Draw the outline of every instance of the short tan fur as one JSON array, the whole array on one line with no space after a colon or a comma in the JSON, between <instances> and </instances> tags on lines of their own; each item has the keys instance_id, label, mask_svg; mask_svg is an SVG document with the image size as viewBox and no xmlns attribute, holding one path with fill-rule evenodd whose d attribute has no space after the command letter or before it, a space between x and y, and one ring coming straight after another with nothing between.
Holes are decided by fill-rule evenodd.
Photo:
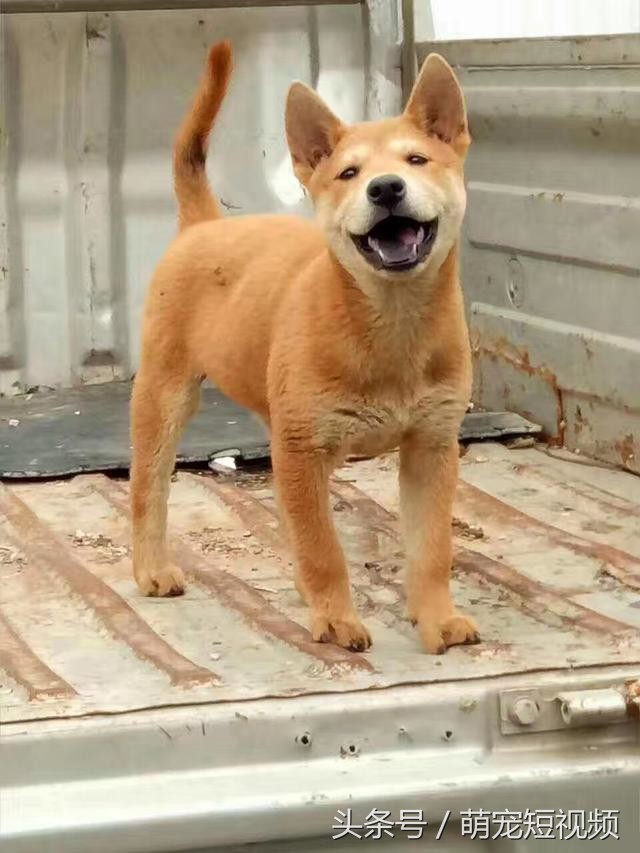
<instances>
[{"instance_id":1,"label":"short tan fur","mask_svg":"<svg viewBox=\"0 0 640 853\"><path fill-rule=\"evenodd\" d=\"M463 96L453 71L441 57L431 54L424 63L404 113L400 117L348 126L341 122L314 92L298 82L291 85L286 108L286 129L294 170L314 203L317 220L272 215L223 218L205 177L205 154L209 132L226 92L232 66L230 45L224 41L212 47L203 80L175 143L174 162L180 229L153 276L145 305L142 354L132 399L132 487L134 574L141 591L149 595L178 595L185 589L182 572L168 559L166 539L168 489L179 435L198 405L200 384L205 376L238 403L255 411L270 429L275 480L295 560L296 585L308 605L313 638L364 651L372 641L353 604L345 561L330 512L329 476L351 454L377 455L399 446L401 510L407 555L407 607L428 652L439 653L451 645L478 641L474 620L457 612L450 595L452 505L457 478L459 427L469 400L471 375L469 346L458 274L458 239L465 206L463 163L470 142Z\"/></svg>"}]
</instances>

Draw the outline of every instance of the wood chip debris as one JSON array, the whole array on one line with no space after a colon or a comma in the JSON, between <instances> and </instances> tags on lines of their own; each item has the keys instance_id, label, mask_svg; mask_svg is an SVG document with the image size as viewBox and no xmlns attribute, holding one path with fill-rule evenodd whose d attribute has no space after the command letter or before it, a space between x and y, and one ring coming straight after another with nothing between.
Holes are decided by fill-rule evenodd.
<instances>
[{"instance_id":1,"label":"wood chip debris","mask_svg":"<svg viewBox=\"0 0 640 853\"><path fill-rule=\"evenodd\" d=\"M19 549L9 546L0 545L0 564L13 564L22 565L26 563L26 557Z\"/></svg>"},{"instance_id":2,"label":"wood chip debris","mask_svg":"<svg viewBox=\"0 0 640 853\"><path fill-rule=\"evenodd\" d=\"M454 516L452 523L454 534L468 540L477 540L485 538L485 534L483 528L478 525L471 524Z\"/></svg>"},{"instance_id":3,"label":"wood chip debris","mask_svg":"<svg viewBox=\"0 0 640 853\"><path fill-rule=\"evenodd\" d=\"M88 533L78 528L70 537L74 545L107 551L111 557L124 557L128 555L129 549L125 546L120 546L113 542L111 538L100 534Z\"/></svg>"}]
</instances>

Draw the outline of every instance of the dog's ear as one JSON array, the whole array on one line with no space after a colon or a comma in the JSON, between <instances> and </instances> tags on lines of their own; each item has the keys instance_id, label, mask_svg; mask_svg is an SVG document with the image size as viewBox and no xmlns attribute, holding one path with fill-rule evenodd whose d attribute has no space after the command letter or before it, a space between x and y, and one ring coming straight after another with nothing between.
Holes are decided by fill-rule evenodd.
<instances>
[{"instance_id":1,"label":"dog's ear","mask_svg":"<svg viewBox=\"0 0 640 853\"><path fill-rule=\"evenodd\" d=\"M458 155L464 157L470 141L465 104L462 90L452 69L443 57L434 53L426 58L411 93L404 113L427 134L437 137L454 148Z\"/></svg>"},{"instance_id":2,"label":"dog's ear","mask_svg":"<svg viewBox=\"0 0 640 853\"><path fill-rule=\"evenodd\" d=\"M315 92L299 81L290 86L286 105L285 122L287 139L295 173L303 185L307 184L313 172L322 159L330 156L344 129L344 125L332 112Z\"/></svg>"}]
</instances>

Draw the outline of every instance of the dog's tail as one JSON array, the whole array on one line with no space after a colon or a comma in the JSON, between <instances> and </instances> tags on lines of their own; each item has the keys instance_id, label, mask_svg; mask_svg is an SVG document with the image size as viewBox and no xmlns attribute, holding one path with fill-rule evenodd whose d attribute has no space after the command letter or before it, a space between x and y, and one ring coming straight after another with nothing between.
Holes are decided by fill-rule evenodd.
<instances>
[{"instance_id":1,"label":"dog's tail","mask_svg":"<svg viewBox=\"0 0 640 853\"><path fill-rule=\"evenodd\" d=\"M213 45L209 53L205 72L190 109L184 120L176 138L173 157L175 190L179 208L179 225L181 229L198 222L221 217L219 205L208 183L205 166L208 137L225 96L232 70L232 49L228 40Z\"/></svg>"}]
</instances>

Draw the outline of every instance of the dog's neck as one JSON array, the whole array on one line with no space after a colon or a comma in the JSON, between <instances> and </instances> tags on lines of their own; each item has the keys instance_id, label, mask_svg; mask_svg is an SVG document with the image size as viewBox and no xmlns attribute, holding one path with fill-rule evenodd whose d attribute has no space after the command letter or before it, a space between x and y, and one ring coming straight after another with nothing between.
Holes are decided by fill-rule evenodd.
<instances>
[{"instance_id":1,"label":"dog's neck","mask_svg":"<svg viewBox=\"0 0 640 853\"><path fill-rule=\"evenodd\" d=\"M423 328L431 318L435 319L440 309L458 289L458 246L456 242L438 263L429 264L420 274L409 276L402 280L385 277L373 271L355 275L346 270L336 258L334 262L338 268L341 283L347 304L355 310L357 316L369 324L373 332L397 328L400 334L415 326Z\"/></svg>"},{"instance_id":2,"label":"dog's neck","mask_svg":"<svg viewBox=\"0 0 640 853\"><path fill-rule=\"evenodd\" d=\"M341 304L344 321L343 330L351 338L350 357L357 366L357 372L363 377L370 372L372 379L381 380L386 375L389 382L410 383L423 372L444 331L444 326L463 309L458 279L458 247L455 243L439 267L426 269L423 275L415 276L405 282L390 281L374 275L365 280L356 280L334 257L333 261L339 268L339 292L333 295Z\"/></svg>"}]
</instances>

